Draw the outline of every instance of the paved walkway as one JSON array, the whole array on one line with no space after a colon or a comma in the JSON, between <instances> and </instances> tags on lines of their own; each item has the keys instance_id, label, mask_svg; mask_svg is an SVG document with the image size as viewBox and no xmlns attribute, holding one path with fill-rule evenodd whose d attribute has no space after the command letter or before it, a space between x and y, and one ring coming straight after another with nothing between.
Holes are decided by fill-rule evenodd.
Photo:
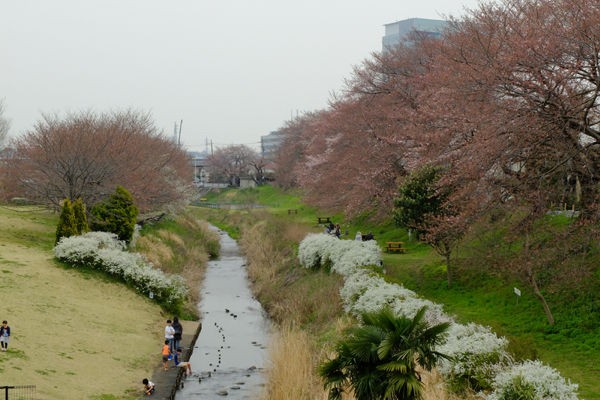
<instances>
[{"instance_id":1,"label":"paved walkway","mask_svg":"<svg viewBox=\"0 0 600 400\"><path fill-rule=\"evenodd\" d=\"M140 399L173 400L184 372L184 368L178 368L173 366L173 362L170 362L171 367L168 371L164 371L160 359L160 354L157 352L157 363L152 376L151 381L155 383L156 389L153 395L149 396L140 396ZM183 360L188 361L201 329L201 323L193 321L186 321L180 320L184 333L181 342L181 346L183 350ZM140 388L142 387L140 380Z\"/></svg>"}]
</instances>

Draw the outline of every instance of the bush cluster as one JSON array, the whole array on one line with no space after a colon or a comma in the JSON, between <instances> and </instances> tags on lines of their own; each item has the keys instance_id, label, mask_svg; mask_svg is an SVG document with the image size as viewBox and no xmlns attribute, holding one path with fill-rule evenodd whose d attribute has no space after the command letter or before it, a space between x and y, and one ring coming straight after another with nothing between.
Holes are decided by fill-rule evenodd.
<instances>
[{"instance_id":1,"label":"bush cluster","mask_svg":"<svg viewBox=\"0 0 600 400\"><path fill-rule=\"evenodd\" d=\"M143 294L152 297L158 302L170 309L177 309L183 302L187 294L187 288L182 277L175 275L167 275L160 270L155 268L139 254L126 252L126 242L118 240L116 234L104 232L89 232L79 236L63 237L54 248L54 254L60 260L75 267L83 266L103 271L127 283Z\"/></svg>"},{"instance_id":2,"label":"bush cluster","mask_svg":"<svg viewBox=\"0 0 600 400\"><path fill-rule=\"evenodd\" d=\"M139 211L130 192L122 186L117 186L114 193L110 195L107 199L93 206L90 212L92 217L91 222L91 230L117 233L118 239L128 243L132 240L135 229L136 221Z\"/></svg>"},{"instance_id":3,"label":"bush cluster","mask_svg":"<svg viewBox=\"0 0 600 400\"><path fill-rule=\"evenodd\" d=\"M375 311L387 306L399 315L412 319L421 307L427 306L425 318L430 325L446 322L451 323L446 342L436 349L451 358L438 363L438 368L455 391L459 392L468 388L478 391L489 400L531 399L536 400L576 400L577 385L566 381L556 370L539 362L527 361L514 363L507 350L508 341L503 337L499 337L487 327L472 323L466 325L457 323L453 318L445 313L442 306L420 297L414 292L400 285L387 282L372 268L380 265L381 253L376 241L363 242L337 239L325 234L310 234L300 243L298 257L301 264L308 268L319 268L326 265L344 277L344 285L339 292L346 311L356 316L364 312Z\"/></svg>"}]
</instances>

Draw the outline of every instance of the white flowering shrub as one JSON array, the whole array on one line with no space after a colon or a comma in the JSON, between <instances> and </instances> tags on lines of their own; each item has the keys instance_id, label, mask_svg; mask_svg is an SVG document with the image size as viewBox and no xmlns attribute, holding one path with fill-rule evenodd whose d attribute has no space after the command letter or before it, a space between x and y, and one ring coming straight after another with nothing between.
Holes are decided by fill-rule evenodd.
<instances>
[{"instance_id":1,"label":"white flowering shrub","mask_svg":"<svg viewBox=\"0 0 600 400\"><path fill-rule=\"evenodd\" d=\"M306 268L318 268L324 264L328 258L324 255L329 254L328 247L335 247L335 242L339 242L340 240L332 236L323 234L308 234L300 243L298 253L299 262Z\"/></svg>"},{"instance_id":2,"label":"white flowering shrub","mask_svg":"<svg viewBox=\"0 0 600 400\"><path fill-rule=\"evenodd\" d=\"M363 292L349 308L351 312L356 315L359 315L364 312L373 312L383 308L388 307L394 309L395 302L404 302L407 298L415 296L414 292L406 289L403 286L389 283L382 279L381 279L373 284L366 288Z\"/></svg>"},{"instance_id":3,"label":"white flowering shrub","mask_svg":"<svg viewBox=\"0 0 600 400\"><path fill-rule=\"evenodd\" d=\"M532 362L523 365L532 367L532 372L527 375L524 371L525 367L506 370L514 364L507 350L508 342L506 338L497 336L490 328L472 323L465 325L457 323L443 311L442 305L421 298L414 292L400 285L387 282L377 273L366 267L380 264L381 252L375 240L364 242L349 240L340 240L329 235L319 234L310 234L300 243L298 256L301 264L308 268L330 267L332 271L344 276L344 285L339 291L346 312L359 316L364 312L376 311L384 307L389 307L398 315L413 318L422 307L427 306L425 320L431 325L447 322L452 322L445 343L435 350L450 357L439 361L438 368L453 390L459 392L467 388L479 391L493 391L487 400L529 400L525 392L537 394L531 400L577 399L575 392L577 386L566 382L556 371Z\"/></svg>"},{"instance_id":4,"label":"white flowering shrub","mask_svg":"<svg viewBox=\"0 0 600 400\"><path fill-rule=\"evenodd\" d=\"M316 268L324 266L330 266L333 271L345 276L347 276L356 270L358 266L379 265L381 258L381 251L375 241L368 241L364 242L349 240L340 240L330 235L320 234L308 234L300 243L298 253L299 262L306 268Z\"/></svg>"},{"instance_id":5,"label":"white flowering shrub","mask_svg":"<svg viewBox=\"0 0 600 400\"><path fill-rule=\"evenodd\" d=\"M382 284L385 280L373 271L364 268L360 268L353 273L345 277L344 284L340 291L340 296L343 302L344 306L346 312L350 312L354 304L364 293L369 287L376 287Z\"/></svg>"},{"instance_id":6,"label":"white flowering shrub","mask_svg":"<svg viewBox=\"0 0 600 400\"><path fill-rule=\"evenodd\" d=\"M493 384L493 391L487 396L487 400L505 400L520 399L543 400L578 400L577 393L578 385L565 380L556 370L538 361L527 360L521 363L512 365L497 374L494 379Z\"/></svg>"},{"instance_id":7,"label":"white flowering shrub","mask_svg":"<svg viewBox=\"0 0 600 400\"><path fill-rule=\"evenodd\" d=\"M349 276L360 267L365 266L378 266L381 262L381 251L375 240L372 240L363 242L351 240L338 240L340 243L334 251L330 250L328 256L332 263L332 270L337 273L345 277Z\"/></svg>"},{"instance_id":8,"label":"white flowering shrub","mask_svg":"<svg viewBox=\"0 0 600 400\"><path fill-rule=\"evenodd\" d=\"M60 260L73 266L83 266L101 270L124 281L133 287L139 292L148 295L152 294L157 301L169 306L173 306L182 302L187 294L187 288L182 278L178 276L169 276L160 270L155 268L139 254L125 251L126 246L124 242L118 240L115 234L103 232L90 232L80 236L63 237L54 248L54 254Z\"/></svg>"},{"instance_id":9,"label":"white flowering shrub","mask_svg":"<svg viewBox=\"0 0 600 400\"><path fill-rule=\"evenodd\" d=\"M508 342L506 338L498 336L488 327L472 323L466 325L455 323L450 326L446 342L436 350L452 358L448 360L443 360L438 363L438 369L447 379L451 386L458 391L467 387L477 390L484 390L491 389L494 377L498 371L511 362L507 349Z\"/></svg>"},{"instance_id":10,"label":"white flowering shrub","mask_svg":"<svg viewBox=\"0 0 600 400\"><path fill-rule=\"evenodd\" d=\"M420 298L416 294L413 296L406 296L403 300L398 299L392 306L392 308L397 315L403 315L408 318L413 318L422 307L426 307L426 310L424 318L431 326L447 322L454 322L452 318L443 311L443 306L426 299ZM402 287L403 291L411 292L407 289Z\"/></svg>"}]
</instances>

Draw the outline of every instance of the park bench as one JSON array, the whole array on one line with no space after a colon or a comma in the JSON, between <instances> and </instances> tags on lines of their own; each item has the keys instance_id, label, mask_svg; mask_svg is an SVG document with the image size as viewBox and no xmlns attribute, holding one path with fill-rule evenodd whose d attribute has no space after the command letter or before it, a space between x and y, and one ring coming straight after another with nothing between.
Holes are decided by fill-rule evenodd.
<instances>
[{"instance_id":1,"label":"park bench","mask_svg":"<svg viewBox=\"0 0 600 400\"><path fill-rule=\"evenodd\" d=\"M297 211L299 210L295 209L288 209L287 211L288 215L295 214L297 214Z\"/></svg>"},{"instance_id":2,"label":"park bench","mask_svg":"<svg viewBox=\"0 0 600 400\"><path fill-rule=\"evenodd\" d=\"M318 224L327 224L331 223L331 217L317 217L318 221Z\"/></svg>"},{"instance_id":3,"label":"park bench","mask_svg":"<svg viewBox=\"0 0 600 400\"><path fill-rule=\"evenodd\" d=\"M390 253L394 252L401 253L405 253L407 249L403 248L404 242L386 242L386 252Z\"/></svg>"}]
</instances>

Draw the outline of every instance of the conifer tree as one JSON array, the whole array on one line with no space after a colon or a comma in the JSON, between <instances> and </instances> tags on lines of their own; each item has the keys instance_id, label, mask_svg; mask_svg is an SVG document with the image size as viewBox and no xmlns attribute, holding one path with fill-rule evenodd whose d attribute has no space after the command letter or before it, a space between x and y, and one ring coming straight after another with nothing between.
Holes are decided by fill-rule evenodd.
<instances>
[{"instance_id":1,"label":"conifer tree","mask_svg":"<svg viewBox=\"0 0 600 400\"><path fill-rule=\"evenodd\" d=\"M117 186L115 192L106 200L92 207L90 213L92 217L91 229L95 231L111 232L117 234L119 239L129 243L133 236L137 216L139 211L130 192L121 186Z\"/></svg>"},{"instance_id":2,"label":"conifer tree","mask_svg":"<svg viewBox=\"0 0 600 400\"><path fill-rule=\"evenodd\" d=\"M81 198L77 198L77 199L73 204L73 209L75 220L76 229L78 235L83 234L89 231L89 229L86 212L86 207Z\"/></svg>"},{"instance_id":3,"label":"conifer tree","mask_svg":"<svg viewBox=\"0 0 600 400\"><path fill-rule=\"evenodd\" d=\"M75 216L71 201L67 198L63 201L63 205L59 219L56 231L56 235L55 244L63 237L69 237L77 234L77 229L75 220Z\"/></svg>"}]
</instances>

